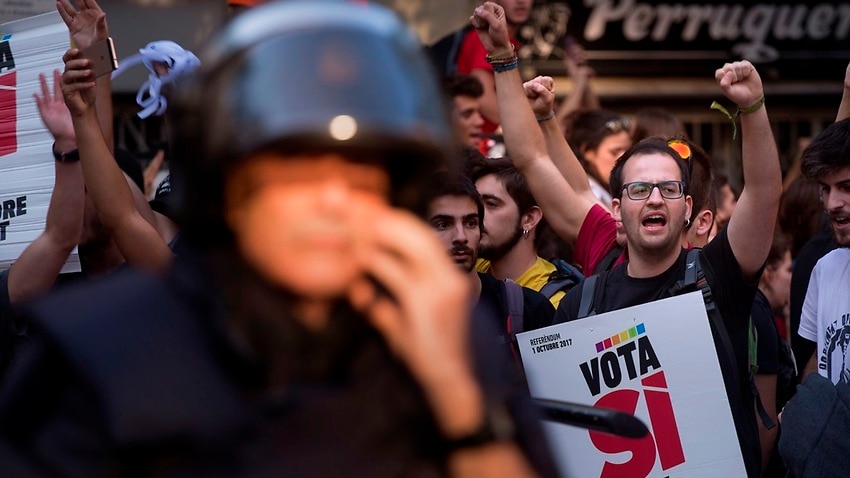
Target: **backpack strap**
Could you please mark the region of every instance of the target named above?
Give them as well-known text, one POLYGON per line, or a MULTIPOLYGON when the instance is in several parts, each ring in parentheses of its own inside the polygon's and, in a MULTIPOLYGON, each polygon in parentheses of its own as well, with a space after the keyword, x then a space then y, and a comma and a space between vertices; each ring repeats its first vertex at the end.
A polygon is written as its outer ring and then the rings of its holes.
POLYGON ((769 430, 776 426, 775 422, 771 418, 764 407, 759 391, 755 383, 755 376, 758 370, 758 334, 753 322, 751 315, 748 324, 748 371, 750 380, 751 392, 755 399, 758 414, 765 427, 769 430))
POLYGON ((606 281, 607 272, 591 275, 582 283, 582 290, 581 297, 577 319, 581 319, 589 316, 596 315, 596 299, 604 296, 604 292, 606 281))
POLYGON ((751 315, 749 318, 748 327, 748 352, 749 372, 754 375, 758 373, 758 332, 755 326, 751 315))
POLYGON ((519 362, 519 353, 516 341, 516 335, 524 331, 524 301, 522 287, 518 284, 510 280, 505 280, 504 283, 508 309, 508 315, 506 319, 506 340, 510 346, 515 359, 519 362))
POLYGON ((580 270, 562 259, 557 259, 551 263, 557 268, 549 275, 547 283, 538 291, 548 299, 556 293, 560 291, 567 291, 583 281, 584 277, 580 270))
MULTIPOLYGON (((738 373, 734 366, 736 362, 730 337, 714 300, 712 292, 700 263, 699 256, 700 249, 694 248, 687 251, 685 275, 681 283, 674 287, 674 295, 691 290, 694 285, 701 291, 709 320, 713 323, 728 358, 733 366, 730 370, 735 383, 738 384, 738 373)), ((755 383, 752 366, 755 362, 753 355, 757 353, 753 338, 753 327, 751 318, 748 325, 748 380, 758 413, 762 422, 767 429, 777 426, 767 413, 762 402, 755 383)))
POLYGON ((593 271, 594 275, 611 269, 613 265, 616 260, 623 252, 623 248, 619 246, 615 246, 602 258, 593 271))
POLYGON ((523 321, 524 307, 522 288, 519 284, 509 280, 504 281, 508 306, 508 318, 507 328, 508 334, 512 336, 523 331, 524 327, 523 321))
POLYGON ((548 299, 552 297, 556 293, 561 290, 566 290, 575 285, 575 281, 568 279, 557 279, 555 280, 550 280, 540 289, 539 293, 546 297, 548 299))

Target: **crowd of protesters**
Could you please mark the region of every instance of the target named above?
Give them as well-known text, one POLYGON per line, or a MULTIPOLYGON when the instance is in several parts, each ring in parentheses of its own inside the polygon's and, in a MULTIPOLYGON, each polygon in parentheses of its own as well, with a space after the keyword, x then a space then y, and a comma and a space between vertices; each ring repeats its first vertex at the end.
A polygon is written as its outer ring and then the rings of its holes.
POLYGON ((95 0, 56 1, 74 45, 63 55, 64 71, 43 72, 34 102, 53 142, 56 178, 43 232, 0 277, 0 463, 10 476, 505 476, 558 476, 558 459, 528 385, 516 334, 672 297, 696 259, 708 312, 717 361, 746 476, 842 476, 850 459, 850 209, 850 69, 836 121, 806 144, 784 181, 760 72, 747 60, 716 65, 717 94, 737 107, 744 185, 736 191, 673 113, 648 107, 631 117, 601 108, 581 47, 573 46, 564 62, 577 87, 559 103, 552 77, 521 78, 515 35, 533 10, 531 0, 496 0, 474 8, 467 27, 450 37, 453 67, 437 73, 422 45, 393 12, 364 2, 232 1, 231 14, 197 57, 163 53, 148 62, 157 98, 147 101, 170 121, 170 178, 154 184, 164 153, 145 171, 113 143, 110 75, 95 77, 83 50, 110 35, 105 13, 95 0), (82 267, 81 277, 56 279, 66 258, 76 246, 82 267))

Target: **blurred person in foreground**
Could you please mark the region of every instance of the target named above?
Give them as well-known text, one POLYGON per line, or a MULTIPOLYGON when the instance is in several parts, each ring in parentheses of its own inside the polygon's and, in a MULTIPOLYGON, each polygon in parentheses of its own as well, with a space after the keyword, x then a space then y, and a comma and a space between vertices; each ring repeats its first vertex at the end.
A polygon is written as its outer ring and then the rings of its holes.
MULTIPOLYGON (((439 167, 451 136, 436 84, 428 81, 428 66, 413 35, 385 8, 339 2, 271 2, 240 14, 212 39, 202 56, 202 67, 175 92, 174 181, 180 181, 183 198, 180 220, 190 250, 180 255, 164 280, 130 270, 84 287, 61 291, 32 306, 32 347, 0 395, 0 460, 9 476, 337 476, 534 476, 552 469, 535 420, 522 420, 528 399, 504 377, 512 368, 501 364, 485 320, 470 320, 471 302, 468 282, 452 263, 431 230, 413 214, 423 209, 421 179, 439 167)), ((87 59, 71 58, 66 65, 66 102, 94 87, 87 59)))

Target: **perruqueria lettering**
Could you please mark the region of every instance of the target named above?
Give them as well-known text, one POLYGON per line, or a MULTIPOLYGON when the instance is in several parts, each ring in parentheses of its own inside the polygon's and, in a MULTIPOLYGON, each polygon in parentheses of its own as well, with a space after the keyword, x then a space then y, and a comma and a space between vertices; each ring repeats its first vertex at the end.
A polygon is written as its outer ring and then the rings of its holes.
POLYGON ((694 41, 704 27, 711 40, 742 41, 732 48, 733 52, 754 61, 770 61, 778 58, 778 50, 768 44, 768 39, 781 40, 803 40, 846 39, 850 30, 850 5, 823 3, 772 4, 743 2, 727 4, 662 3, 658 4, 638 3, 634 0, 585 0, 584 5, 592 9, 585 27, 584 38, 590 42, 604 37, 608 23, 622 22, 622 34, 628 41, 640 41, 648 38, 654 41, 694 41), (682 30, 679 39, 669 38, 673 28, 682 30))

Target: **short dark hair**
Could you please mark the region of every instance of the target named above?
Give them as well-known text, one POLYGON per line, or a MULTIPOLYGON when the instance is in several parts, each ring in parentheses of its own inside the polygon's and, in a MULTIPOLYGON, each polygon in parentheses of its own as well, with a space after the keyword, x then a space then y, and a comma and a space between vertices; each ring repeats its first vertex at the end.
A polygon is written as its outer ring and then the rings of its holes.
POLYGON ((718 200, 722 194, 722 190, 724 186, 728 186, 736 200, 739 198, 739 193, 730 182, 729 177, 723 173, 715 175, 714 186, 718 200))
POLYGON ((433 201, 439 198, 447 196, 453 196, 468 197, 473 200, 477 207, 479 218, 479 229, 483 228, 484 210, 483 202, 471 179, 464 175, 459 173, 446 171, 440 171, 433 174, 430 180, 430 185, 425 195, 427 209, 433 201))
POLYGON ((442 79, 442 86, 445 93, 449 98, 453 98, 457 96, 466 96, 474 98, 480 98, 484 93, 483 85, 479 79, 471 75, 459 74, 447 76, 442 79))
POLYGON ((779 229, 775 229, 769 252, 765 262, 766 267, 776 267, 783 259, 786 253, 787 252, 791 251, 792 246, 792 242, 790 237, 779 229))
POLYGON ((634 145, 621 156, 616 162, 611 172, 609 188, 610 187, 613 198, 621 198, 624 186, 623 173, 624 165, 632 156, 659 153, 666 154, 674 159, 680 170, 680 174, 681 180, 685 183, 684 192, 686 195, 690 194, 688 180, 690 175, 687 162, 680 157, 678 153, 667 144, 667 140, 657 137, 645 139, 634 145))
POLYGON ((482 177, 493 174, 503 183, 507 192, 512 199, 517 204, 520 214, 524 214, 532 208, 538 206, 525 179, 521 173, 517 170, 509 156, 497 158, 487 158, 482 156, 481 158, 472 161, 468 164, 466 173, 474 184, 482 177))
POLYGON ((691 159, 689 165, 689 173, 687 181, 687 192, 692 198, 692 211, 688 228, 692 225, 697 214, 701 211, 706 209, 712 212, 712 215, 716 214, 716 196, 713 189, 714 178, 713 169, 713 164, 709 156, 701 147, 690 141, 681 139, 687 143, 691 151, 691 159))
POLYGON ((791 246, 792 256, 796 257, 800 252, 803 246, 810 238, 816 234, 822 225, 825 217, 823 205, 819 199, 820 187, 815 181, 804 177, 797 177, 782 194, 777 221, 778 227, 792 238, 791 246))
MULTIPOLYGON (((466 173, 474 183, 482 177, 493 174, 503 183, 508 194, 516 204, 520 215, 525 214, 538 205, 523 175, 517 170, 509 156, 490 158, 480 155, 467 164, 466 173)), ((551 229, 544 216, 535 227, 534 245, 536 249, 540 249, 552 234, 547 234, 551 229)))
POLYGON ((801 172, 805 178, 816 180, 850 166, 850 117, 832 124, 814 138, 803 152, 802 157, 801 172))
POLYGON ((575 149, 596 149, 606 137, 623 131, 630 132, 631 125, 628 119, 612 111, 601 109, 590 109, 588 110, 578 110, 568 115, 565 119, 565 135, 571 146, 575 149))
POLYGON ((605 138, 624 131, 630 135, 631 124, 628 119, 612 111, 601 109, 590 109, 588 110, 578 110, 571 113, 564 119, 564 126, 565 136, 573 152, 588 174, 601 183, 605 183, 589 166, 584 154, 584 150, 596 150, 605 138))

